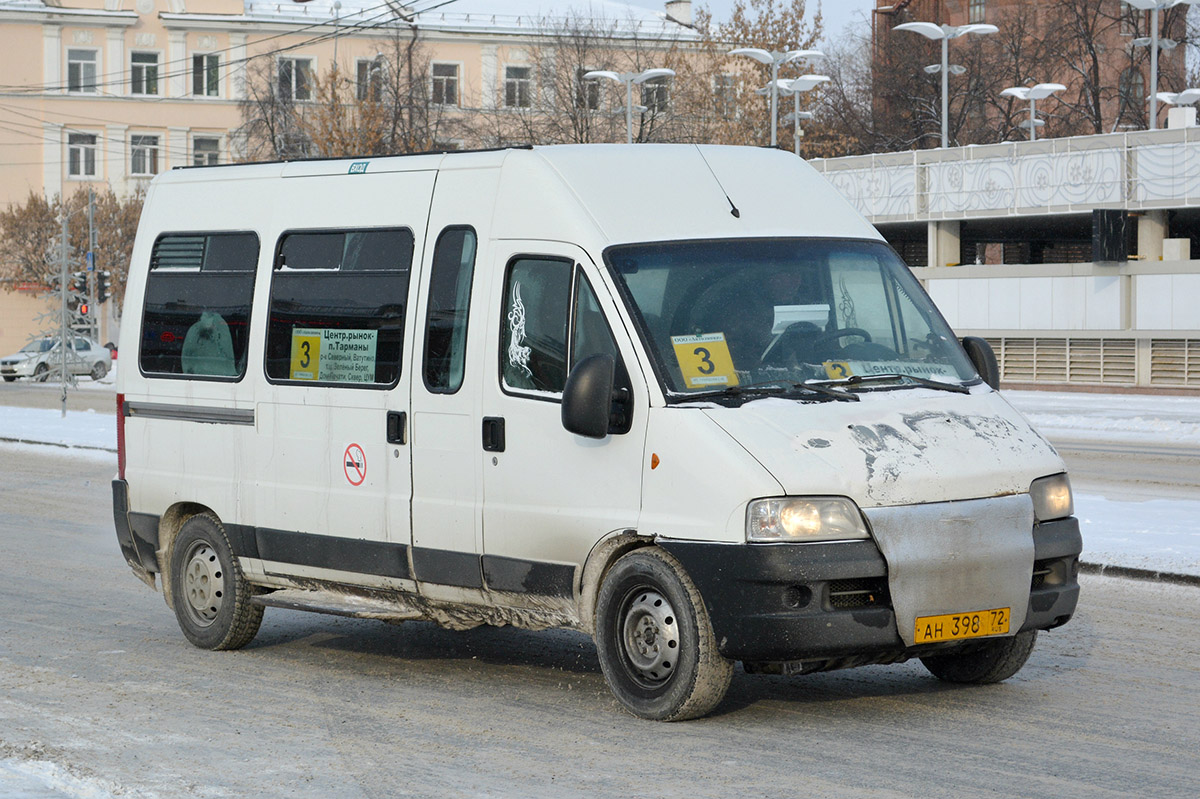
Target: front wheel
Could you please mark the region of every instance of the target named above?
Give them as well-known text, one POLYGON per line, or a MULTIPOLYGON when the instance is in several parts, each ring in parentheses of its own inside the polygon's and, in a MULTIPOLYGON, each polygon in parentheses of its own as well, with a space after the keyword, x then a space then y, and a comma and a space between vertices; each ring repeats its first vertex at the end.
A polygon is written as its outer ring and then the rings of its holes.
POLYGON ((178 623, 185 636, 197 647, 213 650, 235 649, 243 647, 253 639, 262 621, 264 607, 250 604, 251 588, 243 576, 220 522, 212 515, 205 513, 190 517, 182 526, 172 549, 170 568, 173 606, 178 623))
POLYGON ((632 715, 647 719, 673 722, 704 716, 721 702, 732 680, 733 664, 719 653, 701 595, 679 563, 668 552, 655 548, 644 548, 621 557, 605 577, 597 601, 595 637, 602 671, 613 694, 632 715))
POLYGON ((16 376, 10 375, 4 375, 2 379, 6 382, 13 382, 17 379, 16 376))
POLYGON ((1030 630, 1011 637, 994 639, 962 653, 953 652, 923 657, 921 661, 932 674, 941 680, 954 683, 989 684, 1000 682, 1016 674, 1024 665, 1030 656, 1036 642, 1037 630, 1030 630))
POLYGON ((32 379, 37 382, 45 382, 48 377, 49 369, 45 363, 39 363, 36 367, 32 376, 32 379))
POLYGON ((108 366, 102 361, 98 361, 93 366, 90 372, 90 376, 93 381, 100 381, 108 374, 108 366))

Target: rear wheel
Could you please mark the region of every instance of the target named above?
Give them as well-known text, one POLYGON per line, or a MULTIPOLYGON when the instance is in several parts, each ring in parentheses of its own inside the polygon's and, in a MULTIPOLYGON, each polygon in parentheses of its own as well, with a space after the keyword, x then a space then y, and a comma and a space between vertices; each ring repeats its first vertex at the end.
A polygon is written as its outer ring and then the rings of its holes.
POLYGON ((620 703, 633 715, 651 720, 672 721, 695 718, 707 714, 719 704, 729 687, 734 664, 719 654, 704 604, 697 589, 680 565, 669 553, 653 547, 632 552, 619 559, 604 579, 597 601, 595 637, 601 666, 608 685, 620 703))
POLYGON ((921 658, 922 663, 935 676, 944 681, 956 683, 979 684, 990 684, 1002 681, 1016 674, 1023 666, 1031 655, 1036 641, 1037 630, 1030 630, 1010 637, 991 640, 965 652, 934 655, 921 658))
POLYGON ((171 564, 171 588, 175 615, 183 634, 197 647, 213 650, 242 648, 253 639, 262 621, 264 607, 250 604, 251 591, 232 552, 222 525, 214 516, 206 513, 191 517, 182 526, 172 549, 171 564))

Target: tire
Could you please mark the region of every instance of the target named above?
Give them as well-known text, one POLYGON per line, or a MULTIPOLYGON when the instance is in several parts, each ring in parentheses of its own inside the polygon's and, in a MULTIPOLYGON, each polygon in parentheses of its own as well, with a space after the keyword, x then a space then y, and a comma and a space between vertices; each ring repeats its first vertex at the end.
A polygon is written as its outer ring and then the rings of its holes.
POLYGON ((107 365, 101 361, 95 363, 90 372, 90 376, 93 381, 100 381, 107 375, 108 371, 107 365))
POLYGON ((595 637, 601 668, 612 693, 627 711, 640 718, 663 721, 677 721, 701 717, 715 708, 724 697, 732 679, 733 663, 717 652, 717 645, 700 593, 675 558, 658 548, 643 548, 621 557, 606 575, 597 598, 595 637))
POLYGON ((258 631, 263 617, 263 607, 250 604, 251 588, 243 576, 221 524, 213 515, 205 513, 193 516, 184 523, 174 543, 170 560, 171 588, 174 611, 180 628, 191 643, 200 648, 212 650, 238 649, 249 643, 258 631))
POLYGON ((49 369, 45 363, 40 363, 36 366, 31 380, 38 382, 43 382, 47 381, 49 369))
POLYGON ((1030 630, 1011 637, 992 640, 966 652, 934 655, 921 658, 922 663, 937 678, 947 682, 970 684, 991 684, 1003 681, 1016 674, 1024 665, 1032 653, 1037 637, 1037 630, 1030 630))
POLYGON ((2 377, 5 382, 13 382, 17 379, 16 376, 10 375, 6 375, 2 377))

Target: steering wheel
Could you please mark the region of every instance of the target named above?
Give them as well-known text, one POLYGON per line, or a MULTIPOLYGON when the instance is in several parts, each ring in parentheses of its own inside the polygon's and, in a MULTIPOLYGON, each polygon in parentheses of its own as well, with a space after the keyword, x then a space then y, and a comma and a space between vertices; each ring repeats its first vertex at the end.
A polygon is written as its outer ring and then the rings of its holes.
POLYGON ((811 322, 802 321, 793 323, 777 336, 767 349, 762 358, 762 365, 767 366, 786 366, 793 365, 800 352, 808 350, 812 345, 812 341, 819 332, 819 328, 811 322))
POLYGON ((846 328, 837 329, 820 334, 813 339, 811 347, 815 351, 819 351, 829 344, 848 336, 853 336, 862 338, 867 342, 871 342, 872 338, 870 333, 863 329, 850 327, 846 328))

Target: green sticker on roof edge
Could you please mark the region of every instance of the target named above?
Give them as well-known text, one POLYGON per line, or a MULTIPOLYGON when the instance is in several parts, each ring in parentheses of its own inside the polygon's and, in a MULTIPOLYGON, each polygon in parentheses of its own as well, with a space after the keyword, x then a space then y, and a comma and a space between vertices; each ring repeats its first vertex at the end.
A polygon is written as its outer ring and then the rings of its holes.
POLYGON ((348 170, 348 174, 362 174, 366 173, 369 162, 367 161, 362 161, 360 162, 355 162, 351 164, 348 170))

